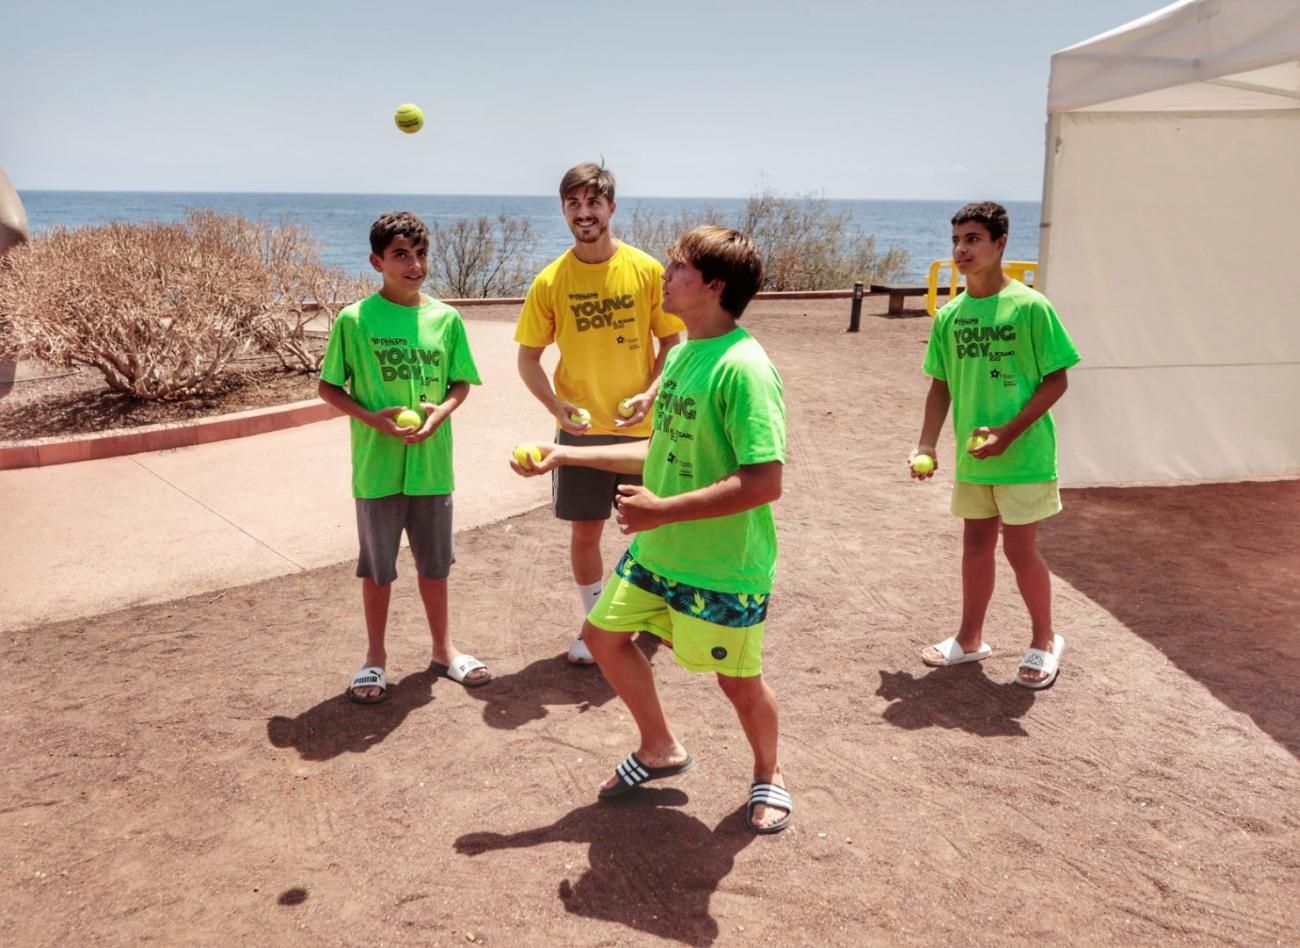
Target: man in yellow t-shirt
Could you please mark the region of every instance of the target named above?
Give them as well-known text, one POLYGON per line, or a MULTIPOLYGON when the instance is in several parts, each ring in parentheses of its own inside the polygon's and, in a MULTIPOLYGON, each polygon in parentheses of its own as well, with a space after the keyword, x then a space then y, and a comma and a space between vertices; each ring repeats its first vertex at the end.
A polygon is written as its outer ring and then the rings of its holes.
MULTIPOLYGON (((663 311, 663 267, 656 259, 612 237, 609 223, 616 209, 614 176, 605 167, 588 162, 573 167, 564 175, 559 190, 565 220, 574 237, 574 246, 540 272, 531 286, 519 318, 514 341, 519 342, 518 371, 526 386, 555 419, 557 444, 598 446, 648 439, 651 429, 649 414, 657 394, 659 377, 667 351, 681 340, 682 322, 663 311), (540 362, 544 349, 554 342, 560 353, 552 384, 540 362)), ((640 477, 566 466, 553 472, 553 508, 557 518, 571 522, 571 565, 585 615, 601 596, 605 572, 600 553, 601 536, 620 483, 640 484, 640 477)), ((591 665, 594 659, 579 635, 570 645, 568 658, 571 664, 591 665)))

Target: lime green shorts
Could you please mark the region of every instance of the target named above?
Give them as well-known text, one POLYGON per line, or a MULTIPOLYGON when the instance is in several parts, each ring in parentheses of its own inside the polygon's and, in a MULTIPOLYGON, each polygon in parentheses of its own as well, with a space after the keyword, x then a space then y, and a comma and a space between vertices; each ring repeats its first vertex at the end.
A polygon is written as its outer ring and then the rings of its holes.
POLYGON ((599 630, 631 634, 648 629, 670 646, 678 664, 692 672, 710 672, 729 677, 753 677, 762 674, 762 652, 768 596, 709 591, 653 574, 625 554, 587 618, 599 630))
POLYGON ((1025 525, 1043 520, 1061 511, 1062 507, 1057 481, 1010 484, 984 484, 955 481, 951 498, 951 511, 955 516, 965 519, 984 519, 999 517, 1008 525, 1025 525))

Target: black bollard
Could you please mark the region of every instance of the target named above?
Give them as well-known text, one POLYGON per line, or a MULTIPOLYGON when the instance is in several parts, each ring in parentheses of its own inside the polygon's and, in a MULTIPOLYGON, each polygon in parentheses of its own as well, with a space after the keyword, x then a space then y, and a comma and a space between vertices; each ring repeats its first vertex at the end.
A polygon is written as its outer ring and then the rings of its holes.
POLYGON ((864 294, 864 285, 862 281, 855 281, 853 289, 853 293, 850 322, 847 332, 858 332, 860 328, 860 322, 862 305, 862 301, 864 294))

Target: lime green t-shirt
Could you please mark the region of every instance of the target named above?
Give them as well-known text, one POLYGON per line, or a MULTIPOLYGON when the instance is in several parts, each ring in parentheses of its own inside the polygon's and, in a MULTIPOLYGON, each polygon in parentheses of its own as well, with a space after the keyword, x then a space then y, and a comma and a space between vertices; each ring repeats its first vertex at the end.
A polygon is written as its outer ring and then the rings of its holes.
POLYGON ((999 426, 1012 420, 1030 399, 1046 375, 1076 365, 1080 357, 1047 297, 1014 279, 996 295, 977 299, 961 294, 937 312, 922 369, 933 378, 947 382, 952 400, 954 430, 957 442, 955 480, 986 484, 1034 483, 1057 480, 1057 454, 1054 422, 1049 411, 1031 425, 999 456, 977 461, 965 448, 968 432, 979 426, 999 426))
POLYGON ((652 430, 648 417, 635 427, 616 428, 617 406, 624 398, 644 392, 651 383, 656 357, 653 340, 684 331, 682 321, 662 310, 662 265, 650 255, 620 242, 611 258, 599 264, 584 263, 570 250, 539 272, 529 290, 517 324, 515 342, 538 349, 556 343, 561 355, 554 374, 554 390, 560 399, 588 410, 592 417, 589 434, 647 437, 652 430))
MULTIPOLYGON (((321 380, 348 390, 353 399, 369 411, 404 405, 418 410, 419 402, 442 403, 450 386, 457 382, 481 384, 459 312, 439 301, 424 296, 419 307, 402 307, 377 294, 342 309, 332 328, 321 370, 321 380)), ((378 498, 397 494, 432 495, 451 493, 454 488, 452 425, 449 417, 429 439, 410 447, 402 439, 382 433, 356 419, 351 420, 353 495, 359 498, 378 498)))
MULTIPOLYGON (((707 487, 744 466, 785 460, 786 425, 782 380, 760 344, 739 326, 722 337, 683 342, 668 352, 653 413, 653 429, 642 483, 657 496, 668 497, 707 487)), ((643 567, 666 577, 717 592, 767 594, 772 590, 777 552, 777 538, 770 504, 727 516, 668 524, 635 536, 630 553, 643 567)))

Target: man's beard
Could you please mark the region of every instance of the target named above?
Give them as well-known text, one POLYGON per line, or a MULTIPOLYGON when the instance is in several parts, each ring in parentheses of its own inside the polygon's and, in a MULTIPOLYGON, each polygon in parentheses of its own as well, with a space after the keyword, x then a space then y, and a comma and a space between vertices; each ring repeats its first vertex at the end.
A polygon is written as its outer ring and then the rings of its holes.
POLYGON ((586 243, 592 243, 599 242, 609 231, 609 224, 603 225, 596 224, 573 229, 573 234, 576 240, 586 243), (586 236, 582 234, 592 228, 596 229, 594 235, 586 236))

